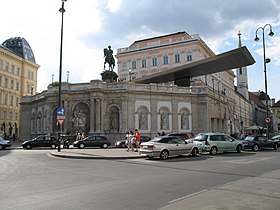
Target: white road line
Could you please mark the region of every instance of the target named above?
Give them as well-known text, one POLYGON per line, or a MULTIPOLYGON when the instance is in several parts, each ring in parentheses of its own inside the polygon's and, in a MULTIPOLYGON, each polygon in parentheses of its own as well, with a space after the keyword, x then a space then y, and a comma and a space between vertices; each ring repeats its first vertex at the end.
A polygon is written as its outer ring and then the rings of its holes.
POLYGON ((198 191, 198 192, 187 195, 173 200, 168 202, 170 204, 174 203, 187 198, 200 194, 208 191, 208 189, 204 189, 206 190, 198 191))
POLYGON ((222 161, 223 162, 229 163, 242 164, 249 164, 263 161, 275 158, 273 157, 266 157, 264 158, 256 158, 244 159, 238 160, 222 161))

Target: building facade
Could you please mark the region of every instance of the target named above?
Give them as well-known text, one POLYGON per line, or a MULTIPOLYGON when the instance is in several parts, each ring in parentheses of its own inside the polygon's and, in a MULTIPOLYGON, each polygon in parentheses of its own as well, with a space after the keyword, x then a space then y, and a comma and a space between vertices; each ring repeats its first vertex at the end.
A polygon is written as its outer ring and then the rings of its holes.
POLYGON ((0 122, 1 128, 0 132, 1 136, 18 136, 20 127, 20 113, 21 109, 20 105, 22 96, 32 95, 35 94, 37 85, 37 73, 39 66, 35 63, 35 59, 32 50, 27 42, 24 38, 17 37, 6 40, 0 47, 0 122))
MULTIPOLYGON (((252 110, 248 100, 236 92, 234 84, 235 73, 231 70, 192 78, 190 84, 175 85, 172 81, 165 84, 135 84, 133 79, 169 69, 181 65, 213 56, 213 52, 198 35, 189 35, 185 32, 178 33, 137 41, 127 48, 118 49, 117 58, 119 81, 110 83, 103 82, 99 80, 93 80, 88 83, 74 84, 62 83, 62 105, 65 109, 67 114, 62 129, 63 134, 74 134, 80 131, 90 134, 96 133, 108 135, 112 140, 123 139, 125 132, 137 128, 143 134, 153 137, 159 132, 191 132, 195 134, 203 132, 220 132, 232 134, 240 134, 242 126, 247 127, 251 125, 252 119, 250 118, 252 110)), ((21 126, 21 138, 28 138, 42 134, 57 132, 57 124, 56 120, 58 87, 50 85, 47 90, 33 96, 26 96, 22 98, 21 126)))
MULTIPOLYGON (((153 137, 159 132, 189 132, 198 133, 211 131, 229 133, 231 132, 230 128, 231 111, 228 105, 230 99, 225 95, 219 93, 208 86, 202 85, 197 85, 190 87, 182 87, 174 85, 150 84, 136 84, 132 82, 125 82, 105 83, 99 80, 93 80, 89 83, 74 84, 66 83, 62 83, 62 102, 63 106, 66 111, 65 123, 62 127, 62 134, 74 134, 80 131, 90 134, 104 134, 110 137, 112 141, 123 139, 126 131, 138 128, 142 135, 147 135, 153 137)), ((49 86, 47 90, 32 96, 26 96, 22 98, 21 126, 21 139, 30 138, 42 134, 57 132, 57 124, 56 120, 58 88, 57 86, 49 86)))

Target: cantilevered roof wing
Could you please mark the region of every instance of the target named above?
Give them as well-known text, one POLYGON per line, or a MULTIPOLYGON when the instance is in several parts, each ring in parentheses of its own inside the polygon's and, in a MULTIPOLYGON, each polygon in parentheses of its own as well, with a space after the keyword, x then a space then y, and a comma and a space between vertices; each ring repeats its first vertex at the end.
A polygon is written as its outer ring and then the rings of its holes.
POLYGON ((152 83, 162 83, 175 80, 180 78, 189 77, 195 77, 219 72, 223 71, 251 65, 255 63, 254 59, 248 50, 245 46, 217 55, 201 60, 193 62, 167 70, 132 80, 136 83, 143 83, 147 84, 152 83))

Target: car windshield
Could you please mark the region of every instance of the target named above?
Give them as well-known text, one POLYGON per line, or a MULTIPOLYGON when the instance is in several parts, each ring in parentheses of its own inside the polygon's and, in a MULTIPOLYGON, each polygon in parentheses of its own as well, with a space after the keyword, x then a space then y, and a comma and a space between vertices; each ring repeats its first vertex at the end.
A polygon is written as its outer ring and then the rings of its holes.
POLYGON ((272 137, 272 139, 280 139, 280 135, 275 135, 277 136, 272 137))
POLYGON ((254 137, 252 136, 248 136, 243 140, 252 141, 254 140, 254 137))
POLYGON ((197 141, 206 141, 207 139, 207 135, 198 135, 192 140, 197 141))
POLYGON ((156 137, 152 139, 151 142, 158 142, 163 138, 159 137, 156 137))

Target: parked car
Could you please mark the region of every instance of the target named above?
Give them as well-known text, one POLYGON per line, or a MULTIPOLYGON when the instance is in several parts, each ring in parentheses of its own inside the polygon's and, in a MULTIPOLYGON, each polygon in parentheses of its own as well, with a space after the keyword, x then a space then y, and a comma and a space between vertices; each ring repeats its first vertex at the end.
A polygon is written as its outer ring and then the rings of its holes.
MULTIPOLYGON (((127 141, 125 138, 124 140, 120 140, 115 142, 115 146, 120 148, 124 148, 127 147, 127 141)), ((148 136, 141 136, 140 139, 140 145, 142 142, 146 142, 151 140, 152 139, 148 136)), ((135 143, 133 143, 133 146, 136 147, 135 143)))
POLYGON ((50 147, 51 149, 55 149, 58 145, 58 141, 54 136, 48 135, 42 135, 33 139, 25 141, 22 143, 22 147, 25 149, 32 149, 34 147, 50 147))
POLYGON ((270 139, 280 141, 280 135, 275 135, 277 136, 274 136, 270 139))
POLYGON ((198 156, 199 151, 198 147, 195 144, 191 143, 187 143, 184 139, 183 141, 180 137, 174 136, 159 136, 147 142, 143 142, 140 146, 140 148, 139 153, 146 156, 150 158, 158 157, 164 160, 171 156, 186 155, 198 156))
POLYGON ((229 135, 228 134, 218 133, 202 133, 204 134, 200 134, 195 137, 194 140, 203 144, 203 152, 208 152, 213 155, 215 155, 219 152, 237 151, 239 154, 243 149, 243 144, 241 141, 237 140, 229 135))
POLYGON ((11 147, 12 145, 11 141, 9 140, 4 140, 1 136, 0 138, 0 150, 4 149, 8 147, 11 147))
POLYGON ((78 140, 73 143, 73 146, 81 149, 87 147, 96 147, 105 148, 105 149, 109 147, 110 143, 109 139, 105 136, 99 135, 92 135, 80 140, 78 140))
POLYGON ((192 133, 188 133, 179 132, 175 133, 171 133, 167 135, 170 136, 177 136, 184 140, 185 140, 189 139, 194 138, 194 134, 192 133))
POLYGON ((267 140, 266 137, 256 136, 248 136, 243 140, 242 140, 245 149, 250 149, 254 151, 257 151, 266 148, 274 148, 272 149, 277 150, 279 146, 278 144, 278 140, 271 140, 273 139, 267 140))

